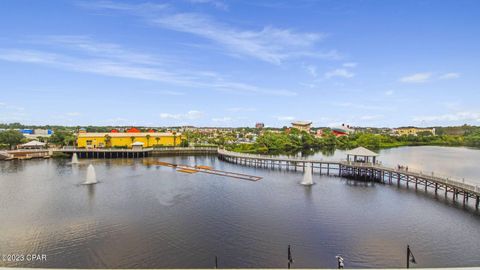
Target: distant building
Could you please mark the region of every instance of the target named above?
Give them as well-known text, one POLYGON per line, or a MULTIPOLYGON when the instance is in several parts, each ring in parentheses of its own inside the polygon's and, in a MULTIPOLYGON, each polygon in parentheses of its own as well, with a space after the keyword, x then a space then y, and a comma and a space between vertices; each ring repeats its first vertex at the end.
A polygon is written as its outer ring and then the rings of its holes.
POLYGON ((292 128, 299 129, 297 130, 303 131, 310 132, 312 122, 304 121, 296 121, 291 123, 292 124, 292 128))
POLYGON ((39 138, 40 137, 50 137, 53 133, 53 131, 49 129, 22 129, 18 130, 28 139, 30 139, 34 140, 39 138))
POLYGON ((406 127, 404 128, 400 128, 394 129, 394 132, 395 134, 400 136, 405 135, 412 135, 416 136, 421 132, 428 132, 432 134, 433 135, 435 135, 435 128, 422 128, 410 127, 406 127))
POLYGON ((256 122, 255 128, 258 129, 263 129, 265 125, 263 124, 265 123, 258 122, 257 124, 256 122))
POLYGON ((32 129, 20 129, 19 131, 23 134, 28 134, 32 135, 34 134, 34 130, 32 129))
POLYGON ((335 136, 339 137, 348 135, 354 132, 355 131, 352 126, 347 125, 343 124, 341 125, 343 126, 337 127, 332 128, 332 132, 335 136))

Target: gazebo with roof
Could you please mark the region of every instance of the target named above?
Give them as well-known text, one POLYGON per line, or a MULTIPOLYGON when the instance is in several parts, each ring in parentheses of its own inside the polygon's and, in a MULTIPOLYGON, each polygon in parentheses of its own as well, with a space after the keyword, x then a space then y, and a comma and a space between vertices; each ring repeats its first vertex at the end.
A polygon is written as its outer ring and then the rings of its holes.
POLYGON ((35 140, 24 144, 19 145, 18 148, 21 149, 42 149, 46 147, 46 143, 40 142, 35 140))
POLYGON ((132 150, 136 151, 141 150, 143 149, 144 143, 142 142, 137 141, 131 144, 132 150))
POLYGON ((367 163, 371 162, 372 163, 376 163, 376 158, 378 154, 366 148, 362 147, 358 147, 356 148, 351 150, 347 152, 347 161, 350 162, 350 157, 353 157, 353 162, 363 162, 367 163))

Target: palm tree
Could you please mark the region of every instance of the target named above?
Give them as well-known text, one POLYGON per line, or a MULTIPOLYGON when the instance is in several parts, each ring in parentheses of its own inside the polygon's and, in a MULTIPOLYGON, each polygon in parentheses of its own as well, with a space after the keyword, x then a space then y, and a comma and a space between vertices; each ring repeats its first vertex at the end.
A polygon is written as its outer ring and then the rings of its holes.
POLYGON ((151 135, 147 134, 146 137, 147 143, 147 147, 149 147, 149 143, 151 135))
POLYGON ((133 144, 135 140, 135 137, 133 136, 130 137, 132 144, 133 144))
POLYGON ((174 141, 173 147, 174 146, 175 148, 176 144, 176 131, 171 132, 173 133, 174 141))
POLYGON ((111 136, 107 134, 103 137, 105 137, 105 144, 106 148, 110 148, 111 146, 111 136))
POLYGON ((160 137, 155 137, 157 147, 159 145, 160 137))

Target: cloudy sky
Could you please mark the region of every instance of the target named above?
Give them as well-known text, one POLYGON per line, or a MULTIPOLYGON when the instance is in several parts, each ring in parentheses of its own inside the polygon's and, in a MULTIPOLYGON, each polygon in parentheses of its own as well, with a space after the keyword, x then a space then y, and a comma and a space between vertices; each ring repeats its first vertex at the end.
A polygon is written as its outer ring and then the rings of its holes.
POLYGON ((263 122, 268 126, 284 126, 295 120, 310 120, 317 126, 334 126, 343 123, 365 126, 418 126, 470 124, 480 125, 480 1, 455 0, 449 1, 347 1, 309 0, 283 1, 247 0, 97 1, 47 1, 3 0, 0 9, 0 122, 21 122, 27 124, 103 125, 139 125, 252 126, 257 122, 263 122))

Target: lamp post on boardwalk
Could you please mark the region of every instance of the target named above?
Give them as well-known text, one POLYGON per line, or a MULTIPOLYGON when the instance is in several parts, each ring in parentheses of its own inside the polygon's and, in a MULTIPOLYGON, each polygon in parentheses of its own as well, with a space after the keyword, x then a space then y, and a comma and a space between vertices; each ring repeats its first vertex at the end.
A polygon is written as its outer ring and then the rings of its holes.
POLYGON ((292 263, 293 265, 293 259, 291 251, 291 248, 289 244, 288 246, 288 269, 290 269, 291 265, 292 263))
POLYGON ((219 268, 218 267, 218 259, 216 255, 215 257, 215 269, 219 268))
POLYGON ((407 262, 406 267, 407 269, 410 268, 410 262, 414 264, 416 264, 416 261, 414 256, 410 249, 409 245, 407 245, 407 262))

